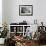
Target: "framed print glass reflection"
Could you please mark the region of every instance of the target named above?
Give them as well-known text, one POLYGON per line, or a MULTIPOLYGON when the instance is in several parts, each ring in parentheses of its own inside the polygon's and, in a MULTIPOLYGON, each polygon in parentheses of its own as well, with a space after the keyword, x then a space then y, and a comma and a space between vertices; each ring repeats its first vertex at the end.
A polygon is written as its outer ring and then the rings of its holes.
POLYGON ((19 5, 19 15, 22 16, 32 16, 33 14, 33 6, 31 5, 19 5))

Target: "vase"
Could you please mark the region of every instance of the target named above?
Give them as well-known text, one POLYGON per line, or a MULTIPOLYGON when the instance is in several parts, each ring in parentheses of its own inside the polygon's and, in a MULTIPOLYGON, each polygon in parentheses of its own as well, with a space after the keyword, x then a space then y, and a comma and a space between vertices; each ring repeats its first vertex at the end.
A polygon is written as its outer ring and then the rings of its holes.
POLYGON ((0 44, 4 44, 5 38, 0 38, 0 44))

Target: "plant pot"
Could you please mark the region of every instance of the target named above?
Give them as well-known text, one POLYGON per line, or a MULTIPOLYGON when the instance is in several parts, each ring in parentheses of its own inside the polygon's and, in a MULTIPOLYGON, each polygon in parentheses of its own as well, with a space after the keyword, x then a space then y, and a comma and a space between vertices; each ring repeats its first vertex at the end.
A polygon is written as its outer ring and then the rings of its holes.
POLYGON ((4 42, 5 38, 0 38, 0 44, 4 44, 4 42))

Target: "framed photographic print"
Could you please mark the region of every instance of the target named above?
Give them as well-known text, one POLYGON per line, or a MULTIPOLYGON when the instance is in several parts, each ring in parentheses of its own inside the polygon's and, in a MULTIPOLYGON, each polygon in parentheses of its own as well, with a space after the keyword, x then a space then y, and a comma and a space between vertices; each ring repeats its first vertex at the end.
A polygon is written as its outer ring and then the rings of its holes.
POLYGON ((33 6, 31 5, 19 5, 19 15, 22 16, 32 16, 33 14, 33 6))

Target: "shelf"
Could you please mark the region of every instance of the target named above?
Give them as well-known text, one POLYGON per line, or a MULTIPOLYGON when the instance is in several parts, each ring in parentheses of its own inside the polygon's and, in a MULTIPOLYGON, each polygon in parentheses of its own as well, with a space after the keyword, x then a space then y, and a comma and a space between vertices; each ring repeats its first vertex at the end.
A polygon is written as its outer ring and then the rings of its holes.
POLYGON ((32 26, 30 25, 8 25, 11 26, 32 26))
POLYGON ((25 36, 26 32, 26 28, 32 26, 30 25, 9 25, 10 29, 10 33, 16 33, 18 35, 22 34, 22 36, 25 36), (16 32, 13 31, 15 30, 16 32), (11 32, 12 30, 13 32, 11 32), (21 30, 21 31, 20 32, 20 30, 21 30))
POLYGON ((9 32, 12 33, 16 33, 14 32, 9 32))
POLYGON ((18 33, 24 33, 22 32, 15 32, 18 33))

